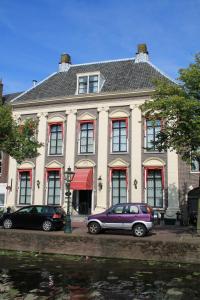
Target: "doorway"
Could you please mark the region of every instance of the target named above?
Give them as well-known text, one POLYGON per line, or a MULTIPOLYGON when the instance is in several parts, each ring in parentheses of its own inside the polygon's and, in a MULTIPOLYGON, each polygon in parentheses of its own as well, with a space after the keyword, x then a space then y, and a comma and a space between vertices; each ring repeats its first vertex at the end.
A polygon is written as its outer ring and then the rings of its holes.
POLYGON ((92 196, 92 190, 75 190, 73 194, 73 208, 77 211, 79 215, 87 215, 91 214, 91 210, 92 196))

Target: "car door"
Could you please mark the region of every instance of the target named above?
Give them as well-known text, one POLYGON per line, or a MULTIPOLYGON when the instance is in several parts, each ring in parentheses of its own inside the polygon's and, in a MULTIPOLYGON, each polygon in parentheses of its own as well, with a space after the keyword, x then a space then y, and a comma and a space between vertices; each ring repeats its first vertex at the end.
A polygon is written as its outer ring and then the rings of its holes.
POLYGON ((41 213, 42 207, 40 206, 33 206, 29 213, 29 228, 40 228, 43 220, 43 217, 41 213))
POLYGON ((117 205, 113 207, 110 210, 109 209, 105 218, 104 225, 105 228, 112 229, 123 229, 123 227, 124 205, 120 204, 117 205))
POLYGON ((123 222, 124 229, 132 229, 132 226, 134 222, 138 219, 139 213, 139 209, 137 205, 131 204, 130 205, 126 205, 124 211, 124 220, 123 218, 124 224, 123 222))
POLYGON ((30 216, 29 211, 30 213, 31 208, 29 205, 28 207, 24 207, 12 214, 12 218, 14 226, 21 228, 29 228, 29 220, 30 216))

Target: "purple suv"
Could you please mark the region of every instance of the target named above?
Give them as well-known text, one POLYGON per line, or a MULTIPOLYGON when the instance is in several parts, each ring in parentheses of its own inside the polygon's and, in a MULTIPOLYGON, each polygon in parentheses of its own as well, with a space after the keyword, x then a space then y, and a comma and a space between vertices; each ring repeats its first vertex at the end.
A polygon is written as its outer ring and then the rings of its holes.
POLYGON ((89 233, 94 234, 100 233, 103 230, 112 229, 119 229, 132 230, 133 234, 138 237, 142 237, 148 233, 152 229, 153 223, 153 212, 152 208, 148 205, 144 203, 121 203, 116 205, 115 205, 110 208, 102 213, 88 216, 87 224, 89 233))

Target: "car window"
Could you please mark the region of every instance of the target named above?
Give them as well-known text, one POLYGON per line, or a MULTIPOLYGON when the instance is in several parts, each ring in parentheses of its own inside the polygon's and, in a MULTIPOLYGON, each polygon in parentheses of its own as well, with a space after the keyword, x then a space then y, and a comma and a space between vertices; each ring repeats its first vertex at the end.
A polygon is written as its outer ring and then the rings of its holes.
POLYGON ((55 207, 55 212, 61 214, 65 214, 65 212, 63 208, 59 207, 55 207))
POLYGON ((146 205, 143 205, 139 208, 141 208, 142 213, 147 214, 152 212, 151 208, 150 207, 146 205))
POLYGON ((139 212, 139 210, 137 206, 135 205, 130 205, 129 208, 129 213, 132 214, 138 214, 139 212))
POLYGON ((40 206, 35 207, 37 208, 37 212, 40 213, 42 213, 43 208, 44 207, 40 206))
POLYGON ((38 211, 37 207, 32 207, 29 212, 29 213, 36 214, 38 213, 38 211))
POLYGON ((27 207, 23 208, 17 211, 17 213, 23 214, 28 213, 31 211, 32 207, 27 207))
POLYGON ((124 206, 118 206, 114 207, 111 211, 111 213, 116 214, 122 214, 124 209, 124 206))

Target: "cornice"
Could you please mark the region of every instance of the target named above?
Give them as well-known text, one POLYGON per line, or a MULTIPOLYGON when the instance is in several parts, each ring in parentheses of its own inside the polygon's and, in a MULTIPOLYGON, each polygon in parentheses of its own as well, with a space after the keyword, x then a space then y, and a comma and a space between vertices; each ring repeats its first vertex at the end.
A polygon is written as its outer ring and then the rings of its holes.
POLYGON ((108 93, 104 93, 88 95, 76 95, 68 97, 60 97, 48 98, 37 101, 33 100, 28 101, 24 102, 12 103, 13 108, 27 107, 41 106, 52 105, 53 103, 60 104, 65 104, 69 103, 71 104, 89 102, 97 102, 101 100, 107 101, 115 99, 117 100, 135 97, 133 98, 140 97, 150 96, 154 93, 154 89, 149 89, 147 90, 137 90, 130 92, 124 92, 108 93))

